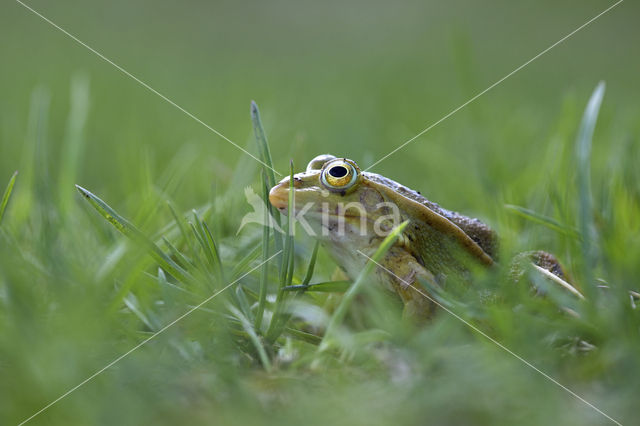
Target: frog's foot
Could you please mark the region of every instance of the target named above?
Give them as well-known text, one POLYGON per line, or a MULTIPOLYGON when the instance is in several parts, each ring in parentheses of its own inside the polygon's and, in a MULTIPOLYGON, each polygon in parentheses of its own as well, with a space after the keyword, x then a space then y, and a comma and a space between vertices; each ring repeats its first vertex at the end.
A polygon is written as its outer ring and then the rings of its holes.
POLYGON ((401 286, 403 290, 407 290, 410 286, 414 284, 416 280, 417 271, 415 269, 411 269, 409 273, 400 280, 400 286, 401 286))
POLYGON ((537 266, 546 270, 559 278, 564 280, 568 280, 565 270, 561 264, 555 256, 547 252, 541 251, 535 251, 531 252, 523 253, 528 255, 533 264, 537 266))
POLYGON ((513 280, 517 282, 520 281, 526 270, 525 266, 530 263, 539 268, 543 269, 561 279, 566 280, 566 274, 564 269, 556 257, 549 253, 542 251, 530 251, 517 254, 512 261, 510 274, 513 280))
POLYGON ((543 251, 531 251, 518 254, 512 262, 511 273, 512 278, 515 282, 519 282, 524 274, 525 270, 523 262, 530 262, 534 268, 547 278, 580 298, 585 298, 580 292, 571 282, 571 280, 562 265, 554 255, 543 251))

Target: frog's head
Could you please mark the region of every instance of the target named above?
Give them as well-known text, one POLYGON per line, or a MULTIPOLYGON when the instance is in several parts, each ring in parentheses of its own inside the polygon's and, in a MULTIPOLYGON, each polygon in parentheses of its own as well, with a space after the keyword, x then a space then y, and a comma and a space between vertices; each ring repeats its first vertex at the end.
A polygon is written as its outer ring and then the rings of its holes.
MULTIPOLYGON (((399 221, 398 209, 392 209, 395 205, 378 183, 369 179, 369 174, 362 172, 354 161, 325 154, 316 157, 310 161, 305 171, 293 176, 293 207, 295 216, 307 232, 311 232, 317 237, 334 241, 348 240, 353 244, 359 239, 369 242, 375 236, 384 237, 399 221)), ((286 177, 270 190, 269 199, 272 205, 287 215, 290 178, 286 177)))

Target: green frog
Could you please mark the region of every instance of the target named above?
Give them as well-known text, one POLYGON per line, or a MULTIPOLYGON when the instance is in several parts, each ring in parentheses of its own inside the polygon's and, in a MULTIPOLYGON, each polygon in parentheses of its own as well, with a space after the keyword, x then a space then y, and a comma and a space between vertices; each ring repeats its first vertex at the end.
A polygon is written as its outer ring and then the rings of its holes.
MULTIPOLYGON (((420 193, 378 174, 362 171, 354 161, 325 154, 316 157, 310 161, 305 171, 294 175, 293 213, 306 232, 316 237, 351 279, 355 279, 382 241, 394 227, 405 221, 409 221, 400 237, 380 262, 373 280, 398 294, 404 303, 407 314, 427 317, 434 311, 434 303, 418 280, 425 280, 432 286, 442 287, 452 279, 469 283, 471 272, 476 268, 491 268, 497 260, 497 237, 494 231, 481 221, 445 209, 423 197, 420 193)), ((565 272, 555 257, 545 252, 533 252, 525 254, 536 267, 563 285, 570 286, 565 280, 565 272)), ((270 190, 269 199, 272 205, 287 215, 290 178, 286 177, 270 190)))

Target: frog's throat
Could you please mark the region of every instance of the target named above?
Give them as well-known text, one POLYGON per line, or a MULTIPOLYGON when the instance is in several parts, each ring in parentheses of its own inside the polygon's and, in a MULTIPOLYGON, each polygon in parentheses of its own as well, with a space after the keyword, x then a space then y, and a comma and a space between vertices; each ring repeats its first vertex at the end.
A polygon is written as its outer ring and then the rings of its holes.
POLYGON ((438 231, 455 239, 466 249, 483 263, 487 265, 492 265, 494 261, 475 241, 453 222, 422 204, 398 193, 384 186, 379 186, 378 190, 384 193, 385 197, 392 199, 398 196, 403 196, 404 208, 409 217, 415 217, 420 219, 438 231))

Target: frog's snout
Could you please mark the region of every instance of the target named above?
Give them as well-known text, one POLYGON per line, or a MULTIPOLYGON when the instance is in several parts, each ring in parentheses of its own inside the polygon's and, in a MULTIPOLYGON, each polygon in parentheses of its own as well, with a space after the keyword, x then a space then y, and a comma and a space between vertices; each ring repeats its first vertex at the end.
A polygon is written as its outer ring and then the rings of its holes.
POLYGON ((272 188, 269 193, 269 200, 271 204, 275 207, 279 209, 283 209, 287 208, 288 204, 288 179, 286 179, 286 183, 284 180, 272 188))

